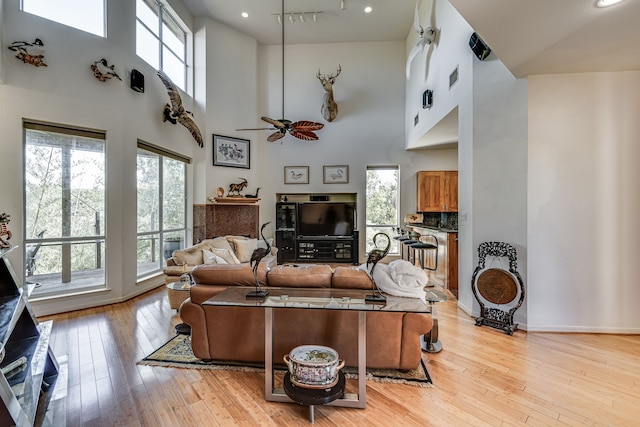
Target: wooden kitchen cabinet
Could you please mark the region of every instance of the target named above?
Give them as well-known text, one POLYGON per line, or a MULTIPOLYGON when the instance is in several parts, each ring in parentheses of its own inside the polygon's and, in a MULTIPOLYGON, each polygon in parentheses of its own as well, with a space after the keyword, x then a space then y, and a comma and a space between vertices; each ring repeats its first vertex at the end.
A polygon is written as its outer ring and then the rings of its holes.
POLYGON ((458 171, 419 171, 417 175, 417 212, 458 212, 458 171))

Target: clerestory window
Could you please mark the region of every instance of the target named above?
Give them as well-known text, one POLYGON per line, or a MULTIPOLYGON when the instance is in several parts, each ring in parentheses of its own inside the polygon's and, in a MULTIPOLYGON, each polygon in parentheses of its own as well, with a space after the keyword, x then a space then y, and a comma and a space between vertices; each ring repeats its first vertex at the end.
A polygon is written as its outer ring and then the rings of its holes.
POLYGON ((168 9, 161 3, 156 0, 136 0, 136 54, 156 69, 163 70, 177 86, 186 91, 187 61, 187 33, 168 9))
POLYGON ((105 0, 22 0, 22 11, 29 13, 102 37, 106 37, 105 0))

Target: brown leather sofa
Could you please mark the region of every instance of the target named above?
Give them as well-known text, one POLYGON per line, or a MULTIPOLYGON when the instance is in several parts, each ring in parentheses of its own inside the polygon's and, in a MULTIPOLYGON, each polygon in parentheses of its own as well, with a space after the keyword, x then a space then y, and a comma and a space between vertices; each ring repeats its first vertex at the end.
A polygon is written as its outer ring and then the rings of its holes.
MULTIPOLYGON (((192 347, 195 356, 201 359, 229 360, 249 362, 264 362, 264 310, 252 307, 232 307, 201 305, 206 300, 230 286, 253 284, 253 278, 228 271, 223 274, 207 265, 194 268, 192 275, 196 284, 190 288, 190 297, 180 306, 180 315, 183 321, 191 326, 192 347)), ((278 360, 296 346, 308 344, 325 345, 336 349, 347 366, 357 366, 357 312, 351 311, 282 308, 274 311, 274 361, 278 360)), ((419 367, 421 358, 420 336, 429 332, 433 324, 432 315, 426 313, 368 312, 366 317, 367 349, 367 367, 409 370, 419 367)), ((371 281, 365 272, 354 267, 339 267, 334 270, 328 265, 289 266, 279 265, 270 268, 264 267, 260 278, 261 286, 294 287, 311 288, 316 287, 354 289, 371 289, 371 281)))

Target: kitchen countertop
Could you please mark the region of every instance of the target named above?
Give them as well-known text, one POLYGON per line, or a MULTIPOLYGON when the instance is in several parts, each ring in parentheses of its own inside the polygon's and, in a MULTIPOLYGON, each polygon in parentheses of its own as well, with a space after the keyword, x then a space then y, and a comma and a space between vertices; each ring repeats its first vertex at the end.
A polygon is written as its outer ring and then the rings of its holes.
POLYGON ((458 229, 451 229, 421 225, 411 224, 405 224, 405 227, 410 228, 423 229, 433 231, 437 231, 447 233, 458 233, 458 229))

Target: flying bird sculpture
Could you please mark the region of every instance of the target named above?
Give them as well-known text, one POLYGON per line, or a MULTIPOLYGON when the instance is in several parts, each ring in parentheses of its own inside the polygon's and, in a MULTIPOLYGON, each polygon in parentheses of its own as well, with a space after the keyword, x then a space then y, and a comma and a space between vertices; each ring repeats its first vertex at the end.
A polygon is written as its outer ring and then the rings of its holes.
POLYGON ((115 72, 113 64, 109 66, 106 59, 103 58, 94 62, 90 67, 94 76, 100 81, 104 82, 107 80, 115 77, 119 80, 122 80, 119 75, 115 72))
POLYGON ((419 8, 419 4, 420 0, 417 0, 414 15, 414 28, 420 37, 408 55, 406 66, 406 77, 409 81, 412 61, 415 57, 424 50, 425 45, 433 43, 436 37, 436 31, 432 27, 424 28, 420 25, 419 8))
POLYGON ((202 149, 204 144, 202 135, 190 112, 185 110, 177 87, 171 80, 162 70, 158 70, 157 74, 163 83, 167 90, 170 98, 171 103, 166 104, 163 111, 163 122, 168 121, 175 125, 178 122, 188 129, 195 140, 202 149))

